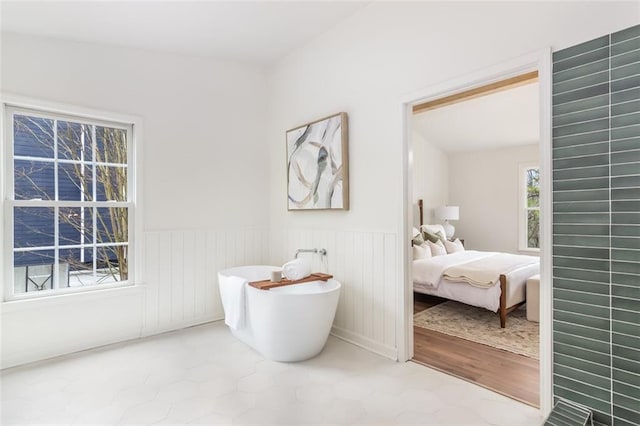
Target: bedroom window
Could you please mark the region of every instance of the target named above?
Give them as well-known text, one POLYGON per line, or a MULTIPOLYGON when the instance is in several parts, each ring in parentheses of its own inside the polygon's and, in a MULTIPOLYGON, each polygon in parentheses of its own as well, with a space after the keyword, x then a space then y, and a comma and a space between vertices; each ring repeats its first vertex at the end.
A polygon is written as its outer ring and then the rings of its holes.
POLYGON ((521 250, 528 251, 526 250, 538 251, 540 247, 539 235, 540 233, 540 177, 539 166, 535 165, 520 165, 520 188, 521 192, 520 201, 520 228, 519 245, 521 250))
POLYGON ((124 285, 129 282, 133 249, 130 234, 133 215, 132 124, 104 121, 29 109, 6 106, 5 187, 4 264, 8 266, 6 277, 5 299, 12 299, 56 294, 124 285))

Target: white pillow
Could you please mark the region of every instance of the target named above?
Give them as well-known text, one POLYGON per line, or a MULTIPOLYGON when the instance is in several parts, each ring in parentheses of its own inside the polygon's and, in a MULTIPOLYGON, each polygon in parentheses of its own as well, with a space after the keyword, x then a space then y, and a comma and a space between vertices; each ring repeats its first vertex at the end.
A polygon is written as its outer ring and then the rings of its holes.
POLYGON ((443 245, 442 241, 438 241, 437 243, 433 243, 430 241, 427 242, 431 250, 432 255, 433 257, 447 254, 447 252, 444 245, 443 245))
POLYGON ((463 251, 465 250, 463 245, 461 241, 457 238, 456 240, 452 242, 447 240, 444 241, 444 243, 447 253, 453 253, 463 251))
POLYGON ((429 247, 425 242, 424 244, 418 245, 414 245, 413 248, 413 256, 414 260, 427 259, 432 257, 431 249, 429 247))

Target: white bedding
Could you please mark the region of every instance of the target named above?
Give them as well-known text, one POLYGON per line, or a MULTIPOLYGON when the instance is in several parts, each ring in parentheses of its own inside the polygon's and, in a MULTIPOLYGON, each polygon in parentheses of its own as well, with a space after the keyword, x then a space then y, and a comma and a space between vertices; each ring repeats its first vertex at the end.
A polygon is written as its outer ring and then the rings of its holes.
MULTIPOLYGON (((481 252, 469 250, 463 252, 459 252, 427 259, 415 260, 413 264, 414 290, 421 293, 442 297, 497 312, 499 305, 501 290, 499 284, 486 288, 478 288, 464 282, 453 282, 444 279, 442 275, 446 268, 490 256, 496 252, 481 252)), ((539 272, 539 263, 516 269, 506 274, 507 280, 507 307, 525 300, 525 288, 526 280, 539 272)))

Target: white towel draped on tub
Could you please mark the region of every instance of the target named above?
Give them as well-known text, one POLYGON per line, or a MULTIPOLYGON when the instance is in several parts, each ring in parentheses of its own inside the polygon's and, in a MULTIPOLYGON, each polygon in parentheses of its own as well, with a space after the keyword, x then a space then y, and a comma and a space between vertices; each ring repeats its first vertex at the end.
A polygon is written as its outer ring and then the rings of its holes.
POLYGON ((285 263, 282 268, 283 274, 287 279, 292 280, 297 280, 305 278, 311 275, 311 266, 309 262, 303 259, 295 259, 295 260, 285 263))
POLYGON ((224 280, 220 280, 221 294, 222 301, 225 314, 225 324, 234 329, 239 329, 245 326, 245 291, 248 281, 242 277, 230 276, 224 280))

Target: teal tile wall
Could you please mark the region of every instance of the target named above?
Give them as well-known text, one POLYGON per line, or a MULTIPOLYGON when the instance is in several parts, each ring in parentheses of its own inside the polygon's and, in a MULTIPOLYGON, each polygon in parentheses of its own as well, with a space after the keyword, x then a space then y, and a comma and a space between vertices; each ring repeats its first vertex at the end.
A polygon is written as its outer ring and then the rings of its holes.
POLYGON ((554 397, 567 399, 594 409, 596 423, 607 425, 640 424, 640 25, 553 53, 553 343, 554 397))

